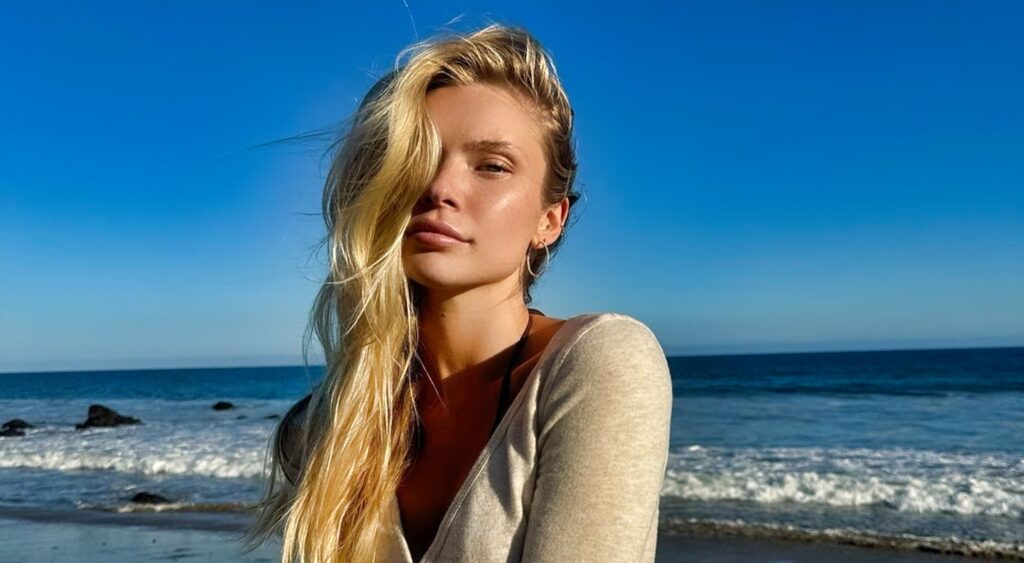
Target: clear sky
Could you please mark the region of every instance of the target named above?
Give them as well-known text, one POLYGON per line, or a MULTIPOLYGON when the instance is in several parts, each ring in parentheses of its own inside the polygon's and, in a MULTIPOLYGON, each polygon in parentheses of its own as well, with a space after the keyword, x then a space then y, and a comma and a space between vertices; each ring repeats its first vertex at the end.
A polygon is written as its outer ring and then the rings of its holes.
POLYGON ((534 305, 555 317, 602 310, 628 313, 651 325, 669 354, 1024 344, 1024 33, 1024 4, 1017 2, 675 2, 614 4, 531 2, 393 2, 16 2, 0 10, 0 370, 295 362, 322 266, 310 257, 323 228, 319 214, 324 143, 246 150, 253 145, 322 127, 345 118, 402 47, 445 26, 465 30, 493 21, 525 25, 551 50, 576 112, 582 200, 563 249, 535 293, 534 305))

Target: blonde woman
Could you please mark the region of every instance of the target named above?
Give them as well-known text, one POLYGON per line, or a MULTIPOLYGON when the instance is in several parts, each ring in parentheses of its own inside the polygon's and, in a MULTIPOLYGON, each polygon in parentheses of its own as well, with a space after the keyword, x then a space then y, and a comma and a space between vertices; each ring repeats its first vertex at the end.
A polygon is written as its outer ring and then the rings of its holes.
POLYGON ((559 320, 529 307, 530 291, 563 239, 567 220, 576 198, 573 114, 549 55, 527 31, 494 24, 470 34, 433 38, 403 50, 393 71, 372 88, 354 115, 328 175, 323 201, 330 268, 313 310, 312 323, 326 356, 325 378, 286 414, 272 440, 270 482, 249 537, 254 542, 282 533, 282 561, 323 562, 348 561, 653 561, 657 539, 659 495, 667 460, 672 389, 665 354, 650 328, 629 315, 602 311, 559 320))

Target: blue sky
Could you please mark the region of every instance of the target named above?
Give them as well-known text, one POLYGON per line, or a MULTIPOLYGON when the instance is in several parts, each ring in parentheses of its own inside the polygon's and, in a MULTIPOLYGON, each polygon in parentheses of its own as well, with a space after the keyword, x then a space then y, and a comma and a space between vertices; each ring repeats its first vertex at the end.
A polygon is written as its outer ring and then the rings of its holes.
POLYGON ((402 47, 461 16, 451 27, 465 31, 493 20, 526 26, 551 50, 576 111, 582 202, 562 250, 536 292, 534 305, 560 318, 588 311, 625 311, 651 325, 669 354, 1024 344, 1024 37, 1024 6, 1016 2, 663 2, 597 9, 590 2, 427 2, 397 0, 371 3, 89 2, 8 4, 0 16, 0 155, 0 370, 295 362, 321 269, 311 252, 321 233, 322 143, 247 150, 249 146, 329 125, 344 118, 402 47))

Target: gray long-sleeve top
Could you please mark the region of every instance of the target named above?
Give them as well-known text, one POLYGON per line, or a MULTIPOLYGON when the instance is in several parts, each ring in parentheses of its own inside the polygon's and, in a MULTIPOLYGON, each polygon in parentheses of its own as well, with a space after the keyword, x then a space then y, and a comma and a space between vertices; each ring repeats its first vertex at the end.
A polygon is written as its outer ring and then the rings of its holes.
MULTIPOLYGON (((654 333, 639 320, 621 313, 586 313, 569 318, 550 341, 455 496, 421 562, 463 561, 470 562, 654 562, 657 537, 660 492, 667 462, 672 401, 672 386, 666 357, 654 333)), ((414 563, 403 534, 397 496, 393 502, 388 524, 379 538, 379 553, 383 561, 414 563)))

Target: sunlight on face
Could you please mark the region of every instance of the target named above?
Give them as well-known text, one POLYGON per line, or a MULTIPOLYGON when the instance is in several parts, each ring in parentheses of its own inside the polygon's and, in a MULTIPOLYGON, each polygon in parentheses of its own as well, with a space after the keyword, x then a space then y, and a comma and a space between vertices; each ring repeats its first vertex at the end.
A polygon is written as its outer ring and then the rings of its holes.
POLYGON ((540 127, 525 100, 516 93, 498 86, 475 84, 439 88, 427 94, 427 110, 441 137, 443 149, 438 172, 411 213, 413 222, 427 218, 444 222, 456 229, 465 240, 447 243, 429 235, 407 236, 403 242, 403 259, 407 276, 428 288, 463 289, 506 280, 517 275, 531 241, 537 234, 540 220, 544 212, 541 189, 546 170, 540 127))

